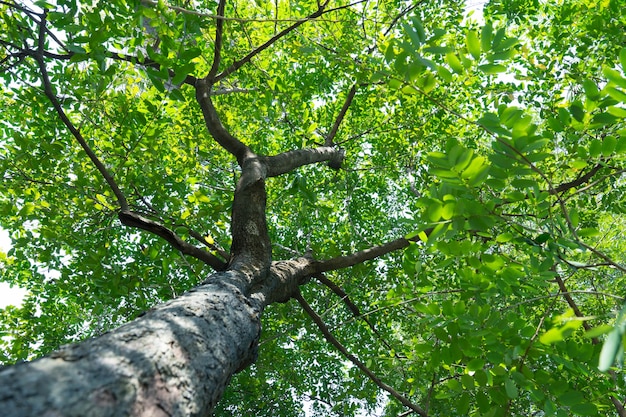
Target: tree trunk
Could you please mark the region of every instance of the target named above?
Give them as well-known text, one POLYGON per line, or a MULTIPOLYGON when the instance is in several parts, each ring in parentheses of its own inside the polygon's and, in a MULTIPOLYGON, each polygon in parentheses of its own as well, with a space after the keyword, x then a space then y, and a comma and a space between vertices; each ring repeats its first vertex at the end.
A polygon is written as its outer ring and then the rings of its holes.
POLYGON ((264 304, 258 297, 245 296, 234 282, 240 281, 235 271, 213 274, 206 283, 177 298, 152 309, 135 320, 111 332, 79 344, 64 347, 48 356, 31 362, 8 367, 0 372, 0 414, 6 417, 45 416, 116 416, 209 416, 220 398, 232 375, 255 360, 260 330, 260 317, 264 304))

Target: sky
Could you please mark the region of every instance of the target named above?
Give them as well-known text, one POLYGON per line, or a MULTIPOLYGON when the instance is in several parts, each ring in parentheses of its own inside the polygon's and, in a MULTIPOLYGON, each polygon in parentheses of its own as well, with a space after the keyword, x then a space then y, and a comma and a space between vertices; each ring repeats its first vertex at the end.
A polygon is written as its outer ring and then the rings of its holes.
MULTIPOLYGON (((13 305, 17 306, 21 305, 22 300, 25 294, 26 294, 26 290, 17 287, 11 288, 9 284, 4 282, 0 282, 0 308, 4 308, 8 305, 13 305)), ((0 252, 6 253, 11 247, 8 233, 4 230, 0 229, 0 252)))

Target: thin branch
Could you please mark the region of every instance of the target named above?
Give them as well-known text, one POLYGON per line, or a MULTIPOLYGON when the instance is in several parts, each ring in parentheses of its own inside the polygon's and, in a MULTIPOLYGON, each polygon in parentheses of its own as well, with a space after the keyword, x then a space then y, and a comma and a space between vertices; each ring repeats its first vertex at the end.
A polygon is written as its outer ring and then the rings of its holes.
POLYGON ((29 15, 33 14, 38 15, 38 13, 19 5, 15 3, 12 3, 4 1, 0 1, 0 4, 8 6, 8 7, 16 9, 25 13, 29 15))
POLYGON ((377 337, 385 346, 385 347, 391 351, 393 350, 392 346, 386 341, 367 317, 362 315, 359 308, 352 301, 349 296, 342 288, 326 277, 322 274, 319 274, 314 277, 326 286, 338 296, 344 303, 352 313, 354 317, 359 318, 366 322, 372 331, 377 337))
POLYGON ((341 110, 338 115, 332 128, 325 140, 325 146, 333 146, 335 137, 338 131, 339 127, 345 116, 349 107, 351 104, 356 92, 356 84, 354 84, 349 91, 347 95, 344 103, 341 110))
MULTIPOLYGON (((142 64, 137 57, 131 55, 127 55, 116 52, 106 52, 106 56, 112 59, 126 62, 142 67, 148 67, 153 68, 157 70, 161 70, 161 65, 155 61, 149 60, 145 60, 142 64)), ((195 86, 197 78, 191 75, 187 75, 182 82, 183 83, 191 86, 195 86)), ((176 73, 171 69, 167 69, 168 75, 172 78, 176 78, 176 73)), ((71 53, 66 56, 70 57, 75 54, 71 52, 71 53)))
POLYGON ((626 172, 626 169, 620 169, 612 172, 608 174, 602 176, 594 181, 591 182, 585 186, 576 190, 572 193, 566 196, 564 200, 567 200, 575 196, 576 194, 584 192, 590 189, 594 186, 600 183, 606 179, 615 176, 620 175, 626 172))
POLYGON ((514 309, 522 305, 531 303, 545 299, 550 298, 558 298, 567 294, 575 294, 590 295, 606 297, 612 298, 620 302, 624 302, 625 301, 624 297, 613 294, 603 292, 586 290, 573 290, 565 292, 561 292, 559 289, 559 292, 531 298, 528 298, 522 301, 508 306, 499 310, 501 311, 514 309))
POLYGON ((405 15, 409 13, 426 1, 422 0, 408 7, 403 11, 401 12, 396 16, 394 18, 387 29, 384 33, 383 36, 387 36, 400 19, 402 19, 405 15))
POLYGON ((145 230, 162 238, 167 241, 170 245, 184 254, 189 255, 201 261, 218 271, 226 270, 226 263, 207 251, 199 248, 184 241, 174 232, 158 222, 148 219, 136 213, 129 210, 121 210, 118 214, 120 220, 125 226, 134 227, 145 230))
POLYGON ((36 52, 31 51, 31 54, 38 64, 42 77, 45 94, 51 102, 55 110, 66 127, 79 143, 105 180, 115 195, 122 210, 128 210, 128 203, 125 196, 108 170, 93 151, 74 124, 69 120, 53 90, 44 59, 43 53, 44 49, 45 35, 46 15, 44 12, 39 28, 38 48, 36 52))
POLYGON ((626 417, 626 409, 621 401, 614 396, 612 394, 610 397, 612 402, 614 405, 618 413, 619 417, 626 417))
MULTIPOLYGON (((457 293, 461 293, 465 290, 459 289, 452 289, 448 290, 436 291, 428 292, 424 293, 418 296, 403 300, 399 302, 374 309, 361 314, 361 317, 372 315, 379 312, 393 307, 402 306, 409 304, 421 299, 432 296, 439 295, 457 293)), ((356 318, 351 318, 337 324, 334 328, 339 328, 349 323, 353 322, 356 318)))
POLYGON ((408 247, 411 241, 405 238, 400 238, 393 241, 366 249, 349 255, 336 257, 331 259, 318 261, 314 262, 312 266, 315 270, 313 273, 317 273, 330 271, 349 267, 370 260, 380 257, 394 251, 408 247))
POLYGON ((326 340, 332 344, 341 354, 358 368, 373 382, 380 388, 388 393, 402 404, 417 413, 423 417, 427 417, 426 411, 419 406, 415 404, 393 388, 385 383, 378 377, 363 363, 348 351, 332 334, 322 319, 311 307, 298 291, 295 297, 304 310, 310 317, 324 336, 326 340))
MULTIPOLYGON (((209 82, 209 84, 213 84, 213 80, 217 73, 219 68, 221 57, 221 51, 223 39, 223 30, 224 22, 222 19, 218 19, 216 23, 216 30, 214 46, 214 56, 211 68, 206 78, 209 82)), ((217 15, 222 17, 224 16, 226 0, 220 0, 217 10, 217 15)))
POLYGON ((318 10, 308 16, 304 19, 297 21, 271 38, 263 44, 249 53, 241 59, 236 61, 229 67, 213 79, 215 83, 228 76, 239 69, 248 62, 255 56, 266 49, 280 39, 288 34, 307 21, 315 19, 323 14, 325 6, 328 4, 329 0, 327 0, 319 6, 318 10))
POLYGON ((574 180, 561 184, 554 188, 549 189, 548 192, 551 194, 555 194, 560 193, 579 186, 591 180, 591 178, 604 166, 600 164, 596 164, 594 167, 585 174, 574 180))
MULTIPOLYGON (((304 18, 241 18, 220 16, 216 14, 201 12, 196 11, 177 6, 167 4, 166 7, 179 13, 197 16, 211 19, 244 23, 250 22, 253 23, 272 23, 274 24, 282 22, 295 22, 306 21, 310 19, 304 18)), ((142 4, 149 7, 155 7, 159 4, 157 1, 147 0, 141 0, 142 4)), ((335 23, 340 22, 339 20, 317 19, 317 21, 335 23)), ((367 1, 365 0, 361 0, 346 6, 340 7, 342 8, 349 7, 367 1)))

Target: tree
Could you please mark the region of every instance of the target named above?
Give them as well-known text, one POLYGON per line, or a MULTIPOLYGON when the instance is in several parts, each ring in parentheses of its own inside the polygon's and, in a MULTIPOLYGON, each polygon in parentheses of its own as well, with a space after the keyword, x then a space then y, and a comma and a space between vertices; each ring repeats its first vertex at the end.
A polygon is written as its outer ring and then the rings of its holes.
POLYGON ((141 2, 0 1, 2 100, 0 226, 11 233, 12 248, 0 258, 3 280, 30 290, 23 306, 2 309, 1 362, 12 365, 0 370, 0 399, 5 415, 274 415, 348 415, 363 412, 390 415, 625 415, 623 370, 612 366, 622 349, 622 292, 626 263, 621 235, 625 221, 626 49, 622 49, 626 18, 620 1, 575 0, 570 2, 492 1, 480 16, 470 17, 463 3, 443 1, 251 1, 141 2), (611 341, 603 353, 601 341, 606 333, 611 341))

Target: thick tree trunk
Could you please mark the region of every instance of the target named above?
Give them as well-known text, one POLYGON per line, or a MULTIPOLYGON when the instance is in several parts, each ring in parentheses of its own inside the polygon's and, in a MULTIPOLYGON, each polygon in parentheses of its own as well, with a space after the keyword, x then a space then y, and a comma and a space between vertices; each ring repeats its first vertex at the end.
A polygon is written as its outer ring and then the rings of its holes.
POLYGON ((232 283, 242 282, 234 271, 214 274, 207 282, 178 298, 154 308, 135 320, 111 332, 79 344, 68 346, 44 358, 0 370, 0 414, 6 417, 45 416, 112 416, 209 416, 220 398, 232 375, 254 361, 260 332, 260 316, 265 303, 258 298, 245 296, 237 285, 232 283))

